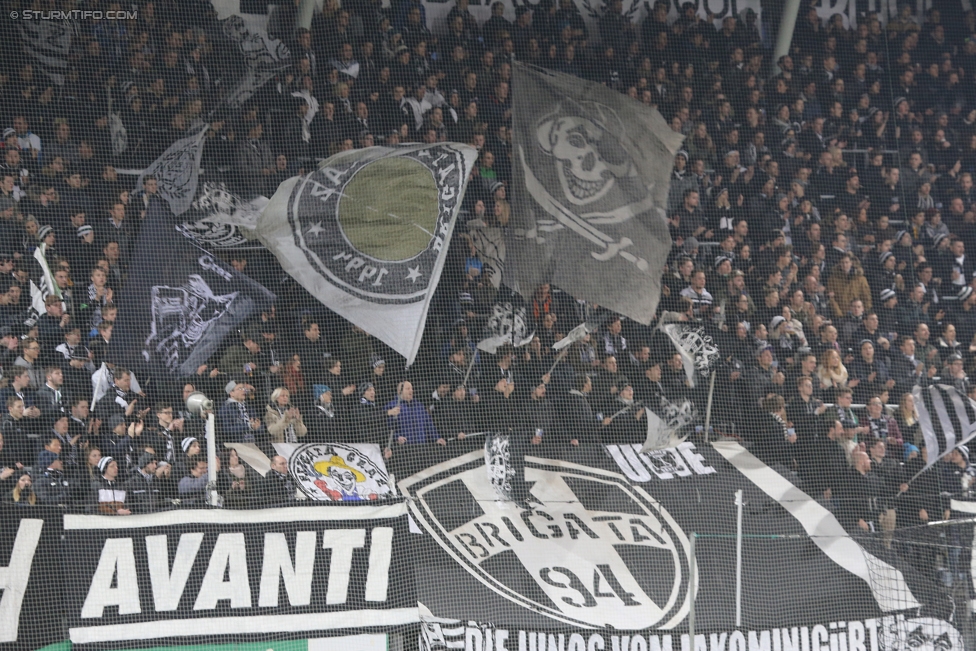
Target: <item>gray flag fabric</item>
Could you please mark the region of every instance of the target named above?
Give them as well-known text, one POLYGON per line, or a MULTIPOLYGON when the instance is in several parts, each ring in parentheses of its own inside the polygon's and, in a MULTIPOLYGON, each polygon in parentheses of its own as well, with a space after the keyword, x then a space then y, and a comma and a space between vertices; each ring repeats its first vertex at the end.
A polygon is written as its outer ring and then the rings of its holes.
POLYGON ((189 135, 176 141, 139 176, 137 187, 141 189, 144 178, 151 176, 157 179, 159 195, 169 204, 170 209, 174 215, 180 216, 191 207, 197 191, 201 160, 209 124, 200 125, 189 135))
POLYGON ((109 346, 109 360, 133 368, 147 367, 164 375, 180 377, 191 375, 217 351, 226 337, 239 328, 253 316, 270 309, 276 297, 271 292, 231 266, 197 247, 173 229, 171 216, 165 214, 164 203, 153 201, 135 247, 140 263, 131 267, 121 291, 121 301, 127 308, 121 311, 109 346))
POLYGON ((647 425, 647 432, 645 442, 641 449, 642 452, 676 447, 688 437, 687 428, 697 419, 698 414, 691 402, 686 399, 679 405, 661 397, 659 405, 646 405, 645 413, 647 425))
POLYGON ((58 86, 63 86, 68 68, 68 59, 74 37, 78 32, 78 22, 72 18, 68 19, 32 20, 17 20, 22 49, 27 58, 19 63, 32 63, 35 71, 41 73, 58 86))
POLYGON ((192 201, 191 208, 182 216, 182 220, 176 227, 178 231, 191 238, 199 245, 213 249, 264 249, 254 234, 258 219, 269 201, 267 197, 259 195, 249 199, 241 196, 222 182, 206 181, 200 185, 196 198, 192 201))
POLYGON ((307 176, 292 178, 281 184, 258 221, 256 234, 289 274, 330 309, 391 346, 412 363, 418 351, 430 301, 439 280, 470 171, 478 155, 474 148, 453 143, 392 148, 376 147, 336 154, 307 176))
POLYGON ((516 63, 514 68, 512 221, 505 266, 506 283, 527 297, 543 282, 550 282, 577 298, 590 301, 649 325, 658 304, 662 274, 671 245, 665 210, 673 158, 683 138, 671 130, 657 111, 601 85, 560 73, 550 72, 516 63))
POLYGON ((234 109, 241 108, 245 102, 257 92, 265 83, 290 65, 291 54, 286 45, 281 41, 270 37, 266 32, 250 28, 240 16, 232 16, 221 23, 221 30, 231 48, 236 52, 239 76, 228 86, 229 90, 223 99, 224 106, 234 109))

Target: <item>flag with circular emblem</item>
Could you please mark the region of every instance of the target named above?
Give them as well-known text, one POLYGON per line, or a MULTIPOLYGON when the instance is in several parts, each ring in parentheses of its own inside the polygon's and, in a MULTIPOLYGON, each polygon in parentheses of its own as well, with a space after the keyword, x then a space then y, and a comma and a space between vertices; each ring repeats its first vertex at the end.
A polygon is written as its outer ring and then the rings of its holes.
POLYGON ((470 171, 478 152, 465 144, 443 143, 392 148, 376 147, 336 154, 309 174, 283 182, 259 218, 256 234, 274 254, 286 271, 327 307, 391 346, 411 364, 419 347, 430 300, 440 276, 470 171))

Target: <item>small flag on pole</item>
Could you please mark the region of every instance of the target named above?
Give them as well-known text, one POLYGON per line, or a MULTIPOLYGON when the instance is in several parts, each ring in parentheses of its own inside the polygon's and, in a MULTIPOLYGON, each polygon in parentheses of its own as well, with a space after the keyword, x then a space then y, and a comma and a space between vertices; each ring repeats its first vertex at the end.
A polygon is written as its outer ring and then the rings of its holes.
POLYGON ((668 336, 677 351, 681 356, 687 378, 693 387, 696 383, 696 375, 700 374, 703 377, 708 377, 712 367, 719 360, 719 352, 712 339, 705 331, 704 326, 685 322, 675 322, 661 325, 659 329, 668 336))
POLYGON ((641 452, 675 447, 684 441, 687 436, 683 431, 697 419, 698 415, 697 411, 692 403, 686 399, 679 405, 662 397, 658 409, 645 408, 647 424, 647 436, 641 452))

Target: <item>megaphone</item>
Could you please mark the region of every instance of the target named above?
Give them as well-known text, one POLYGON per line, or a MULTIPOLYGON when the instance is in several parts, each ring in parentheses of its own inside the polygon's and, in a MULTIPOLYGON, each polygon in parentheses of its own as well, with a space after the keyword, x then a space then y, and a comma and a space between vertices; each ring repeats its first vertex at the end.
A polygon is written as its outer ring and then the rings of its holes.
POLYGON ((213 410, 214 404, 205 394, 196 391, 187 396, 186 403, 187 410, 196 415, 202 415, 213 410))

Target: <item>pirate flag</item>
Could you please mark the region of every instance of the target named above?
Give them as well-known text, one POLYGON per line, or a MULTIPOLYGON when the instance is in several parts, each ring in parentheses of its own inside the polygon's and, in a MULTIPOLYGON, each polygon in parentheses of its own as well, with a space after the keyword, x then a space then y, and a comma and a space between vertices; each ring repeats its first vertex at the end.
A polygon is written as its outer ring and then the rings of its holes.
POLYGON ((550 282, 577 298, 590 301, 649 325, 659 301, 661 275, 671 244, 665 212, 673 157, 680 147, 681 135, 672 132, 658 112, 601 85, 515 63, 513 76, 515 104, 513 111, 513 222, 507 245, 505 282, 527 297, 543 282, 550 282))

